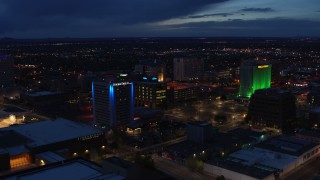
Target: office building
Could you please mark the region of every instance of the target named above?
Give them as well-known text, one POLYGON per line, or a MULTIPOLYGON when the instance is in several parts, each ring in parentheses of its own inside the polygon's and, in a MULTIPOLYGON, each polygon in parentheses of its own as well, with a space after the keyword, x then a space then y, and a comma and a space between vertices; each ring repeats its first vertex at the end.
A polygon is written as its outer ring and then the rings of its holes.
POLYGON ((141 106, 145 107, 156 108, 165 107, 166 105, 167 100, 166 95, 167 91, 166 90, 166 83, 156 82, 146 82, 140 81, 134 83, 135 91, 135 106, 141 106))
POLYGON ((241 64, 240 71, 240 89, 239 96, 241 97, 245 97, 250 98, 251 96, 257 89, 270 88, 271 82, 271 65, 267 63, 264 61, 246 61, 241 64))
POLYGON ((1 56, 0 54, 0 90, 2 89, 9 88, 14 86, 14 66, 13 59, 8 56, 1 56))
POLYGON ((158 82, 165 82, 166 66, 166 65, 163 61, 159 60, 156 60, 152 61, 141 61, 140 64, 135 65, 134 73, 139 74, 143 77, 152 79, 150 78, 153 78, 158 82))
POLYGON ((256 90, 254 94, 251 96, 248 111, 248 115, 247 117, 249 121, 256 125, 277 128, 282 129, 290 126, 292 122, 295 118, 296 114, 295 96, 291 93, 287 91, 278 89, 268 88, 270 89, 264 89, 256 90))
POLYGON ((174 58, 173 62, 174 68, 174 80, 177 81, 197 81, 201 80, 204 70, 204 63, 203 59, 191 58, 174 58))
POLYGON ((92 97, 94 116, 94 121, 95 125, 104 129, 109 129, 116 126, 125 126, 130 124, 130 126, 133 121, 134 101, 134 88, 133 83, 129 82, 122 82, 118 83, 108 82, 92 82, 92 97))
POLYGON ((167 85, 167 96, 168 102, 172 103, 181 102, 189 100, 193 100, 199 97, 201 94, 200 86, 199 85, 195 83, 177 82, 168 82, 167 85))

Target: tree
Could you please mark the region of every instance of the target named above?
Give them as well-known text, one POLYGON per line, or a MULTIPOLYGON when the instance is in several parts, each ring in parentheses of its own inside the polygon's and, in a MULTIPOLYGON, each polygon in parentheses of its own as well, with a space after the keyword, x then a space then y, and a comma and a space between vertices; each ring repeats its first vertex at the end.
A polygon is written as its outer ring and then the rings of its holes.
POLYGON ((224 114, 220 114, 222 113, 215 115, 214 119, 216 120, 214 121, 221 123, 225 123, 227 120, 227 116, 224 114))
POLYGON ((221 175, 217 177, 216 180, 225 180, 225 177, 222 175, 221 175))
POLYGON ((137 153, 135 156, 135 162, 143 167, 150 169, 154 169, 154 162, 152 158, 150 157, 152 156, 141 155, 137 153))
POLYGON ((195 171, 201 172, 203 169, 203 167, 204 165, 202 161, 192 157, 190 157, 189 159, 188 157, 186 164, 187 162, 187 167, 190 169, 188 170, 195 171))

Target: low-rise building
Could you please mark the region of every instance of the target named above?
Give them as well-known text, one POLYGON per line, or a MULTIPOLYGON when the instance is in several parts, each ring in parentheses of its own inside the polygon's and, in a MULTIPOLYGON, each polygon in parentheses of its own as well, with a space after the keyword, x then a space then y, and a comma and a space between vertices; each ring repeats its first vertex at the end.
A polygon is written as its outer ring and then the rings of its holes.
POLYGON ((64 154, 70 157, 81 156, 90 158, 90 150, 99 151, 104 144, 104 134, 99 129, 89 126, 64 119, 56 119, 50 120, 26 124, 16 125, 0 129, 0 171, 11 170, 17 168, 34 164, 36 155, 49 151, 57 151, 64 150, 64 154))
POLYGON ((209 141, 212 138, 213 134, 213 128, 211 124, 205 121, 192 121, 187 124, 187 139, 192 142, 202 144, 209 141))
POLYGON ((77 179, 86 180, 99 179, 103 180, 107 179, 118 180, 126 179, 120 175, 115 172, 105 173, 100 165, 84 159, 82 158, 74 158, 76 159, 71 159, 43 166, 25 170, 21 171, 8 175, 0 177, 1 179, 8 180, 40 180, 44 179, 49 180, 65 179, 72 180, 79 180, 77 179))
POLYGON ((292 136, 279 136, 268 140, 253 147, 237 151, 223 158, 218 158, 208 161, 204 165, 204 171, 210 173, 217 175, 222 175, 229 179, 275 179, 278 177, 282 177, 309 161, 320 155, 320 145, 317 144, 310 141, 302 140, 292 136))

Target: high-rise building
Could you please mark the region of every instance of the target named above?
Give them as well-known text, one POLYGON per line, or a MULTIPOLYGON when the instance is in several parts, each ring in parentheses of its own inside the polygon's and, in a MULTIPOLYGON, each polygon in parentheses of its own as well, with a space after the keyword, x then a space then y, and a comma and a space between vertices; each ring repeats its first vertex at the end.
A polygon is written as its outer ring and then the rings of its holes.
POLYGON ((129 82, 122 82, 118 83, 108 82, 92 82, 92 97, 94 116, 94 124, 102 128, 110 129, 112 127, 125 125, 131 125, 133 120, 134 110, 134 88, 133 83, 129 82))
POLYGON ((149 79, 154 78, 158 82, 165 82, 165 77, 166 71, 165 73, 166 68, 166 64, 162 61, 158 60, 153 60, 155 61, 141 61, 140 64, 135 65, 135 67, 134 72, 141 75, 141 76, 149 79))
POLYGON ((156 82, 148 82, 138 81, 140 82, 135 82, 135 105, 138 106, 146 106, 152 108, 166 107, 167 100, 166 96, 167 90, 166 83, 156 82))
POLYGON ((275 128, 284 129, 290 126, 291 123, 295 120, 296 114, 295 96, 291 93, 287 91, 279 89, 270 88, 268 89, 264 89, 256 90, 254 94, 251 96, 248 111, 248 117, 247 115, 248 120, 257 125, 275 128))
POLYGON ((168 102, 173 103, 181 102, 194 99, 197 99, 201 93, 200 86, 196 83, 178 82, 168 82, 167 85, 167 96, 168 102))
POLYGON ((1 56, 0 54, 0 89, 8 88, 9 87, 13 87, 14 85, 14 78, 13 59, 8 56, 1 56))
POLYGON ((240 91, 239 93, 240 97, 245 97, 250 98, 251 96, 257 89, 270 88, 271 84, 271 65, 267 63, 264 61, 246 61, 241 64, 240 71, 240 91))
POLYGON ((177 81, 197 81, 201 79, 203 74, 204 68, 204 63, 203 59, 189 58, 174 58, 173 64, 174 66, 174 80, 177 81))

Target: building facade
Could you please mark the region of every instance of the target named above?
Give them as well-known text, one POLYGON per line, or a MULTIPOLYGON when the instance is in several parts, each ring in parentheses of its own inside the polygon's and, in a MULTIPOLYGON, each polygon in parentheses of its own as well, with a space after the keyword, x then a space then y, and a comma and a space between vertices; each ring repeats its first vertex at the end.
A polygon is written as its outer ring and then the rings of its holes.
POLYGON ((276 128, 280 128, 281 129, 289 126, 294 120, 296 116, 296 107, 295 102, 296 100, 294 95, 290 92, 278 89, 274 89, 264 89, 256 90, 254 94, 251 96, 250 101, 248 112, 248 118, 252 123, 260 126, 264 126, 276 128))
POLYGON ((135 65, 135 67, 134 72, 143 76, 143 77, 150 78, 156 78, 157 82, 165 82, 166 68, 166 64, 163 62, 159 60, 156 60, 152 61, 141 61, 140 64, 135 65))
POLYGON ((174 82, 170 82, 168 83, 167 84, 167 96, 168 102, 173 103, 182 102, 190 100, 194 100, 198 98, 200 96, 201 92, 200 86, 194 83, 188 83, 174 82))
POLYGON ((203 59, 189 58, 174 58, 173 62, 174 68, 174 80, 177 81, 197 81, 201 79, 204 71, 204 63, 203 59))
POLYGON ((135 106, 142 106, 146 107, 155 108, 165 107, 166 105, 167 100, 166 95, 167 91, 166 90, 166 83, 152 82, 143 82, 139 81, 141 82, 135 82, 135 106))
POLYGON ((246 61, 241 64, 240 71, 240 89, 239 96, 241 97, 245 97, 250 98, 251 96, 257 89, 270 88, 271 84, 271 65, 263 61, 246 61))
POLYGON ((189 122, 187 125, 187 137, 188 141, 195 142, 193 143, 203 144, 211 139, 213 134, 213 128, 211 124, 205 121, 192 121, 194 122, 189 122))
POLYGON ((94 123, 99 127, 109 129, 116 126, 122 125, 126 125, 131 123, 133 119, 134 103, 134 88, 133 83, 129 82, 112 83, 106 82, 92 82, 92 99, 94 115, 94 123))

